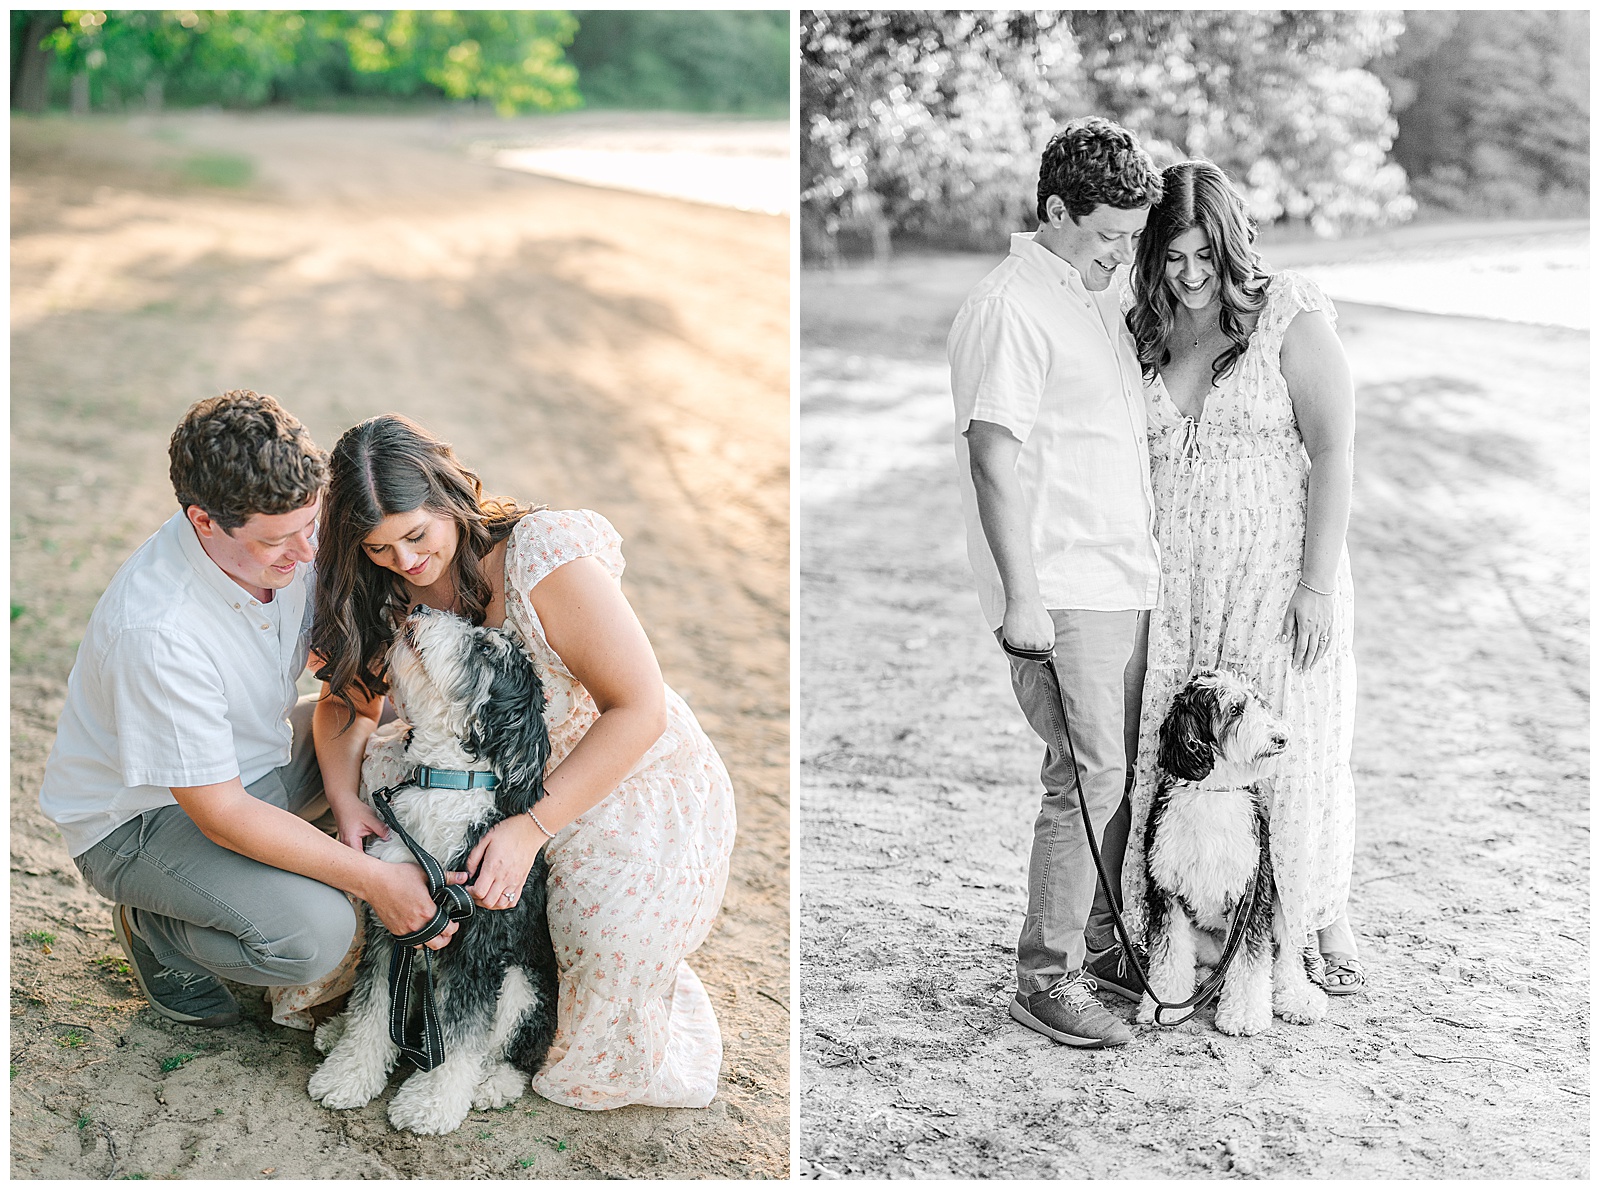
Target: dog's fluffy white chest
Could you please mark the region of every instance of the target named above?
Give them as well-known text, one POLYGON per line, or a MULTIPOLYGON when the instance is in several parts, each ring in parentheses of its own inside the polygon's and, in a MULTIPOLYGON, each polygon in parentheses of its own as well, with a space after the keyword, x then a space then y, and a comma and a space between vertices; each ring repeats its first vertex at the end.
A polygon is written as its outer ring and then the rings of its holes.
POLYGON ((1159 887, 1180 897, 1197 915, 1196 925, 1206 929, 1222 929, 1226 923, 1226 913, 1235 905, 1257 867, 1259 856, 1253 795, 1250 790, 1205 790, 1192 786, 1176 786, 1170 793, 1168 803, 1158 825, 1156 838, 1149 842, 1148 861, 1150 873, 1159 887))
MULTIPOLYGON (((391 804, 400 823, 418 844, 436 858, 441 865, 448 865, 463 846, 473 828, 487 819, 494 809, 494 794, 486 790, 454 791, 407 786, 392 795, 391 804)), ((417 862, 397 834, 391 833, 390 839, 371 843, 368 854, 388 862, 417 862)))

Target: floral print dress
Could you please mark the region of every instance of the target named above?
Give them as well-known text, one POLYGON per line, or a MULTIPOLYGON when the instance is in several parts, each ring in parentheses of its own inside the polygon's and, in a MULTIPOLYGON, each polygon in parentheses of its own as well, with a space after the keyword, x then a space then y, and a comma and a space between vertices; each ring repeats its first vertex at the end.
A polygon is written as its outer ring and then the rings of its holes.
MULTIPOLYGON (((546 1098, 575 1108, 600 1109, 635 1103, 661 1107, 705 1107, 716 1093, 722 1054, 720 1032, 709 997, 684 958, 706 939, 722 901, 736 828, 732 783, 714 747, 681 697, 667 689, 668 728, 612 794, 559 832, 544 850, 550 866, 547 913, 560 971, 557 1035, 549 1064, 533 1079, 533 1089, 546 1098)), ((544 683, 552 768, 568 754, 600 714, 592 699, 550 646, 528 595, 542 579, 564 563, 592 555, 618 580, 624 568, 620 536, 597 512, 535 511, 518 522, 506 551, 506 622, 534 658, 544 683)))
POLYGON ((1131 924, 1146 921, 1144 832, 1155 785, 1158 733, 1173 698, 1191 671, 1211 667, 1229 667, 1253 682, 1290 731, 1290 744, 1270 785, 1271 861, 1291 940, 1304 949, 1343 911, 1348 896, 1354 841, 1354 794, 1350 766, 1356 687, 1353 647, 1353 592, 1347 551, 1341 553, 1335 584, 1335 618, 1327 654, 1309 671, 1292 667, 1290 642, 1280 638, 1287 605, 1301 574, 1310 467, 1278 356, 1288 327, 1301 311, 1321 311, 1333 323, 1336 310, 1312 282, 1292 272, 1274 274, 1256 328, 1232 373, 1210 392, 1198 422, 1179 413, 1159 376, 1145 388, 1157 532, 1162 558, 1162 601, 1151 620, 1130 835, 1124 869, 1124 896, 1131 924))

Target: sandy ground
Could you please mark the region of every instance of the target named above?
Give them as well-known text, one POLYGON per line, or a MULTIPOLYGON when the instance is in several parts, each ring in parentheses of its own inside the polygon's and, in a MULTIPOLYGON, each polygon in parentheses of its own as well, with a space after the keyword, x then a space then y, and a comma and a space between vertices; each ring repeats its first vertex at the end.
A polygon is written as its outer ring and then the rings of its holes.
POLYGON ((1236 1040, 1215 1032, 1208 1011, 1177 1029, 1143 1028, 1119 1051, 1070 1051, 1017 1026, 1007 1017, 1042 745, 1026 730, 971 588, 955 483, 942 339, 964 293, 994 262, 972 256, 900 260, 886 272, 806 273, 802 279, 800 684, 802 1008, 797 1171, 802 1177, 1347 1178, 1585 1178, 1589 1177, 1588 337, 1585 333, 1344 305, 1340 331, 1358 382, 1357 480, 1349 541, 1357 589, 1360 698, 1355 757, 1359 823, 1350 911, 1371 976, 1366 996, 1335 1001, 1325 1022, 1236 1040))
POLYGON ((483 146, 620 126, 619 118, 578 115, 561 121, 193 115, 123 121, 13 121, 12 197, 11 1173, 16 1177, 786 1177, 788 1166, 788 220, 600 190, 492 168, 483 146), (354 420, 390 409, 410 414, 451 440, 492 490, 559 507, 592 506, 618 525, 630 563, 624 586, 654 642, 668 680, 690 701, 727 762, 737 787, 740 834, 722 919, 695 961, 719 1014, 726 1048, 720 1093, 709 1110, 578 1112, 529 1096, 438 1139, 393 1132, 383 1114, 390 1092, 361 1111, 326 1112, 304 1094, 316 1057, 309 1035, 275 1027, 257 993, 239 988, 247 1019, 218 1033, 170 1025, 149 1011, 121 964, 104 903, 83 884, 34 800, 78 640, 92 605, 116 566, 172 512, 165 440, 188 403, 231 387, 251 387, 283 399, 326 448, 354 420))

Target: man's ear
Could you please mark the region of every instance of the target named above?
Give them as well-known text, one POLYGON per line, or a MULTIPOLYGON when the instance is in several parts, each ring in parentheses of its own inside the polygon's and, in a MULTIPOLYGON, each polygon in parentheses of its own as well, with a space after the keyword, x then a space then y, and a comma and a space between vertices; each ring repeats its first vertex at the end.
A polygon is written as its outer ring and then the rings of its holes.
POLYGON ((210 539, 224 532, 221 526, 204 510, 200 506, 192 504, 185 507, 185 513, 196 532, 202 539, 210 539))

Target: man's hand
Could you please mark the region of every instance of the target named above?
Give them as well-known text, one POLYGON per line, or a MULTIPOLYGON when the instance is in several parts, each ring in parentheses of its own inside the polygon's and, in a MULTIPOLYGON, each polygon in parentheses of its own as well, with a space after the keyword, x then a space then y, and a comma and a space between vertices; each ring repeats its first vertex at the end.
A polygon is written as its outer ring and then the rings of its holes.
MULTIPOLYGON (((375 861, 377 868, 370 880, 365 899, 391 934, 398 936, 412 933, 425 927, 437 915, 438 907, 429 894, 426 878, 421 867, 410 862, 388 863, 375 861)), ((424 944, 428 948, 438 950, 446 946, 460 924, 452 920, 439 935, 424 944)), ((465 883, 466 873, 446 873, 447 882, 453 884, 465 883)))
POLYGON ((1051 615, 1041 602, 1036 600, 1031 602, 1007 602, 1002 625, 1002 638, 1014 648, 1030 651, 1052 651, 1055 643, 1055 627, 1051 615))

